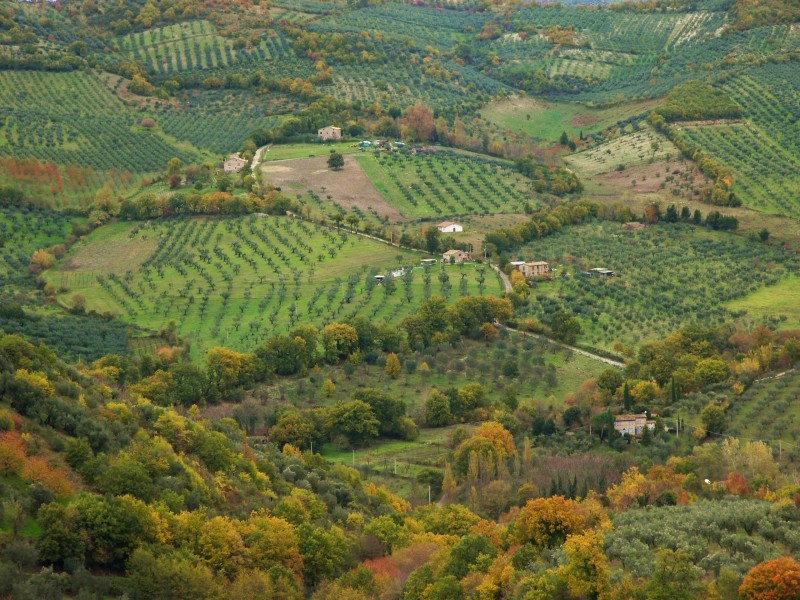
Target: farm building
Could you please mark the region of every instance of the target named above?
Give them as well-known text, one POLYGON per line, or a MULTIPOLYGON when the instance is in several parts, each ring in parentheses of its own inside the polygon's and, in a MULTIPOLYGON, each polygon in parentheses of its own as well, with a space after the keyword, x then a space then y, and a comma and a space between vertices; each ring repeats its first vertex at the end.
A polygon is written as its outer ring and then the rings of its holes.
POLYGON ((615 272, 606 268, 594 268, 589 271, 592 275, 592 276, 596 275, 606 277, 615 277, 615 272))
POLYGON ((549 272, 549 264, 544 261, 536 261, 532 262, 524 262, 515 266, 525 278, 528 278, 536 276, 545 275, 549 272))
POLYGON ((333 126, 328 126, 318 130, 318 138, 323 141, 341 139, 342 135, 342 132, 341 128, 333 126))
POLYGON ((223 167, 225 173, 237 173, 241 171, 248 162, 236 153, 230 155, 228 159, 224 163, 223 167))
POLYGON ((450 233, 463 232, 463 227, 459 224, 451 222, 446 221, 438 224, 437 227, 440 232, 445 233, 450 233))
POLYGON ((624 414, 616 416, 614 427, 621 435, 627 435, 640 438, 645 428, 652 430, 651 431, 655 429, 655 421, 649 420, 646 413, 640 414, 624 414))
POLYGON ((438 262, 436 259, 429 259, 425 258, 427 259, 421 259, 420 262, 423 266, 427 266, 434 265, 438 262))
POLYGON ((467 262, 471 260, 471 257, 469 253, 461 250, 453 249, 443 253, 442 260, 443 263, 453 263, 457 264, 467 262))

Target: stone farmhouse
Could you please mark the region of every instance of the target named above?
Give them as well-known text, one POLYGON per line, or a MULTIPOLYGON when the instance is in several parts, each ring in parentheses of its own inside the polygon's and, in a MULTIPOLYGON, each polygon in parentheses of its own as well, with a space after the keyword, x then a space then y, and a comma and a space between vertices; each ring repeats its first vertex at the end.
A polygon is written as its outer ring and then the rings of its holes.
POLYGON ((516 263, 515 266, 526 279, 532 277, 545 275, 549 273, 549 264, 544 261, 536 261, 532 262, 526 262, 516 263))
POLYGON ((342 138, 342 132, 341 128, 333 126, 328 126, 322 128, 318 130, 318 138, 322 141, 337 140, 342 138))
POLYGON ((236 153, 230 155, 228 159, 224 163, 224 173, 237 173, 241 171, 248 162, 236 153))
POLYGON ((614 427, 621 435, 628 435, 634 437, 640 437, 646 428, 652 431, 655 429, 655 420, 649 420, 646 413, 640 414, 621 414, 616 417, 614 427))
POLYGON ((467 252, 461 250, 454 249, 450 250, 442 254, 442 263, 448 264, 453 263, 458 264, 470 261, 472 256, 467 252))

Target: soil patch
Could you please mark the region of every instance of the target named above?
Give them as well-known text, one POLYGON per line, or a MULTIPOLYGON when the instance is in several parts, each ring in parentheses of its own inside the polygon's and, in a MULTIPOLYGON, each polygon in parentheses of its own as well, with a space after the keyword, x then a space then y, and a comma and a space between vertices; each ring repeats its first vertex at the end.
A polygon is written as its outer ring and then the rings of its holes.
POLYGON ((591 125, 597 122, 598 120, 595 116, 591 115, 580 115, 570 119, 569 121, 572 125, 580 127, 591 125))
POLYGON ((593 180, 608 188, 622 189, 639 194, 667 193, 673 195, 676 200, 687 199, 694 189, 700 189, 706 185, 706 179, 697 169, 694 164, 689 162, 663 161, 657 161, 650 164, 626 168, 622 171, 613 171, 593 177, 593 180), (671 191, 677 189, 677 194, 671 191))
POLYGON ((352 156, 344 155, 345 165, 341 171, 333 171, 327 168, 327 160, 326 156, 262 163, 260 168, 267 181, 273 186, 294 190, 313 191, 325 200, 330 195, 330 200, 348 210, 356 208, 365 213, 373 211, 395 223, 405 220, 393 206, 388 203, 374 186, 352 156))

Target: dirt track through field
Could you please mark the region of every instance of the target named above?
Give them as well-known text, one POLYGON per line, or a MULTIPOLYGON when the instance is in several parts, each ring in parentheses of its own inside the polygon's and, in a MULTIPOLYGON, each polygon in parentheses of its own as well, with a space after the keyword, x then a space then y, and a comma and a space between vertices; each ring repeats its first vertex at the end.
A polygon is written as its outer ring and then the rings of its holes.
POLYGON ((318 194, 325 201, 329 195, 332 201, 347 209, 357 208, 366 214, 372 209, 380 216, 388 219, 392 222, 404 221, 402 215, 382 197, 352 156, 344 155, 345 165, 341 171, 332 171, 327 166, 327 158, 323 156, 311 158, 263 162, 260 168, 265 178, 271 185, 282 188, 284 192, 291 195, 311 190, 318 194))

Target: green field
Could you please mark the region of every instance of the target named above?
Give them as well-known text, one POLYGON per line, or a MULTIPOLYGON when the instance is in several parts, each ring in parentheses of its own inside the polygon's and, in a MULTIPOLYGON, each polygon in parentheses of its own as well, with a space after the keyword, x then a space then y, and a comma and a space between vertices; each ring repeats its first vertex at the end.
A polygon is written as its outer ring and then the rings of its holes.
POLYGON ((356 153, 358 149, 355 142, 348 141, 338 142, 311 143, 299 144, 287 144, 271 145, 268 150, 261 155, 262 161, 271 161, 304 158, 329 155, 332 150, 343 154, 348 153, 356 153))
POLYGON ((179 334, 189 338, 198 356, 217 344, 241 350, 251 350, 267 336, 288 330, 296 324, 310 322, 319 326, 359 315, 394 323, 411 313, 419 302, 432 294, 441 294, 452 300, 467 294, 498 294, 503 290, 498 277, 486 267, 472 265, 437 267, 426 270, 419 266, 420 255, 339 230, 291 219, 252 215, 234 219, 197 218, 137 223, 115 223, 96 231, 47 274, 47 279, 61 290, 60 300, 69 305, 75 292, 86 296, 88 308, 119 315, 123 320, 150 329, 160 329, 175 320, 179 334), (374 276, 405 265, 410 266, 403 277, 393 277, 394 291, 378 283, 374 276))
POLYGON ((556 235, 530 244, 523 249, 523 256, 540 260, 555 260, 559 269, 553 282, 540 284, 533 290, 530 307, 522 312, 546 321, 548 315, 562 306, 573 312, 581 322, 584 332, 581 340, 594 346, 608 348, 617 340, 631 346, 656 337, 663 337, 689 324, 711 326, 734 320, 731 303, 776 284, 797 267, 797 258, 771 247, 739 237, 689 226, 675 225, 651 226, 640 232, 627 232, 618 224, 600 223, 568 228, 556 235), (602 266, 616 272, 616 278, 586 278, 579 275, 583 270, 602 266))
POLYGON ((358 163, 383 197, 407 218, 417 218, 507 212, 520 213, 527 202, 535 207, 541 205, 534 199, 529 180, 513 171, 509 163, 483 158, 475 155, 440 151, 433 154, 420 154, 416 156, 398 153, 374 156, 371 152, 357 158, 358 163))
POLYGON ((555 141, 566 131, 569 136, 589 135, 606 129, 625 119, 647 113, 655 103, 650 101, 625 103, 604 108, 595 108, 575 103, 543 101, 528 97, 515 96, 507 99, 492 103, 480 111, 480 116, 505 131, 524 134, 537 139, 555 141))
POLYGON ((773 285, 760 289, 745 297, 728 303, 727 308, 736 313, 743 313, 742 318, 747 318, 759 323, 768 323, 781 328, 800 328, 800 279, 796 275, 792 275, 773 285))

